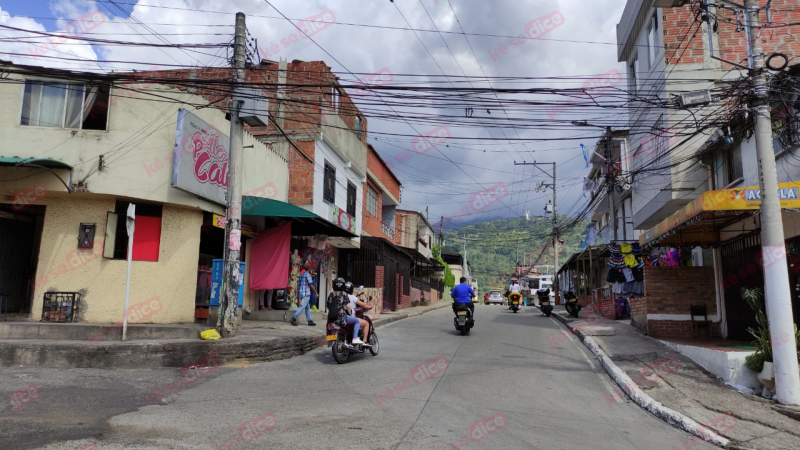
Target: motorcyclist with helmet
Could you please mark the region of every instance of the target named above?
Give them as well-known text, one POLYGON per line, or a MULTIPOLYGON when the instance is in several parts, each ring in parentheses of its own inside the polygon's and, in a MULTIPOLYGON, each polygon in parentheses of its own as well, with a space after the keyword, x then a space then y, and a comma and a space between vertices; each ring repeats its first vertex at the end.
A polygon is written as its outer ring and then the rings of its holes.
MULTIPOLYGON (((511 281, 511 283, 509 287, 505 293, 505 297, 507 298, 513 293, 521 293, 521 287, 518 282, 518 279, 514 276, 511 281)), ((511 309, 515 306, 511 305, 510 304, 509 309, 511 309)))
MULTIPOLYGON (((372 309, 372 307, 363 302, 353 295, 354 289, 354 284, 349 281, 345 283, 345 291, 348 295, 349 302, 347 306, 350 316, 354 317, 359 320, 360 326, 363 331, 363 335, 366 340, 369 336, 369 323, 364 319, 356 318, 356 307, 359 306, 366 310, 372 309)), ((357 336, 358 329, 354 329, 354 336, 357 336)), ((363 343, 362 341, 357 343, 363 343)))
POLYGON ((353 324, 353 335, 352 344, 365 344, 359 337, 360 320, 349 314, 350 300, 346 288, 346 281, 340 277, 334 280, 332 284, 333 290, 328 296, 326 300, 326 305, 328 312, 328 321, 336 323, 340 326, 344 327, 348 324, 353 324))

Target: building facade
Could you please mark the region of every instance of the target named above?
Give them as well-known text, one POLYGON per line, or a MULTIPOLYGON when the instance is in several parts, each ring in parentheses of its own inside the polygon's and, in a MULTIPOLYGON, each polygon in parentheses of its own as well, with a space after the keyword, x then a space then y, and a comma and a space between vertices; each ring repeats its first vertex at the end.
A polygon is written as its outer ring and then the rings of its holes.
MULTIPOLYGON (((129 204, 136 205, 136 225, 132 247, 130 307, 156 299, 160 305, 157 312, 139 320, 150 323, 194 322, 198 313, 196 301, 214 259, 221 258, 225 231, 217 226, 225 211, 227 145, 229 124, 222 110, 192 106, 207 103, 199 95, 168 85, 114 76, 106 76, 3 63, 2 69, 13 83, 0 84, 0 98, 7 107, 0 112, 0 189, 5 194, 0 200, 0 272, 3 295, 2 313, 37 320, 45 316, 55 293, 78 294, 79 304, 47 313, 60 320, 65 315, 84 322, 111 323, 123 320, 128 244, 125 219, 129 204)), ((243 192, 250 197, 280 201, 288 200, 289 176, 287 158, 245 133, 243 192)), ((259 231, 245 219, 243 262, 249 262, 250 235, 259 231)))

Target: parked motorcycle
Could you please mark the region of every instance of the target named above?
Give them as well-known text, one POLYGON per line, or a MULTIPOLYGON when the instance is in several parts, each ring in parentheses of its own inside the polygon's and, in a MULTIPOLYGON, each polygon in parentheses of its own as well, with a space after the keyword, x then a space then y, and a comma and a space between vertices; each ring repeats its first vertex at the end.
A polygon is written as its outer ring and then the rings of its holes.
POLYGON ((521 294, 514 292, 516 293, 511 293, 509 296, 509 302, 511 306, 512 311, 517 314, 517 311, 521 310, 521 298, 522 300, 521 294))
POLYGON ((328 323, 326 339, 329 348, 332 348, 332 355, 338 364, 343 364, 348 361, 353 354, 359 353, 363 353, 368 350, 373 356, 377 356, 379 352, 379 341, 373 323, 369 316, 365 315, 363 308, 356 307, 356 318, 367 320, 370 331, 368 336, 362 339, 367 344, 352 344, 354 324, 349 324, 344 327, 334 323, 328 323))
POLYGON ((470 330, 474 325, 474 320, 472 316, 472 313, 465 303, 455 303, 455 310, 454 325, 456 330, 460 331, 462 336, 469 334, 470 330))
POLYGON ((540 289, 536 291, 541 311, 543 312, 545 316, 550 317, 553 309, 552 301, 551 303, 550 299, 550 289, 540 289))
POLYGON ((581 307, 578 301, 576 296, 573 291, 564 291, 563 295, 566 301, 565 307, 568 313, 573 316, 577 318, 579 314, 581 307))

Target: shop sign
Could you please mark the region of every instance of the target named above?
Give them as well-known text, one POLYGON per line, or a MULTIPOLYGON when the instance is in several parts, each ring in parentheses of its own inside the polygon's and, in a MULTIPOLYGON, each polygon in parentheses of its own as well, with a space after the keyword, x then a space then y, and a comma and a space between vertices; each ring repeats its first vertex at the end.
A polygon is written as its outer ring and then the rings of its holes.
MULTIPOLYGON (((663 235, 700 214, 709 211, 728 211, 755 210, 760 208, 761 204, 760 188, 756 186, 742 188, 707 191, 680 210, 661 222, 645 233, 645 243, 663 235)), ((781 208, 800 208, 800 182, 795 181, 778 184, 778 196, 781 208)))
MULTIPOLYGON (((247 224, 241 223, 241 229, 242 235, 246 237, 253 238, 257 237, 257 230, 252 226, 247 224)), ((213 214, 212 225, 218 228, 224 229, 226 228, 227 220, 226 216, 219 215, 217 214, 213 214)))
POLYGON ((332 221, 339 226, 344 229, 356 234, 355 219, 348 213, 337 206, 333 206, 333 214, 332 221))
POLYGON ((183 109, 179 109, 171 179, 171 186, 221 205, 225 205, 228 180, 229 144, 228 136, 195 115, 183 109))

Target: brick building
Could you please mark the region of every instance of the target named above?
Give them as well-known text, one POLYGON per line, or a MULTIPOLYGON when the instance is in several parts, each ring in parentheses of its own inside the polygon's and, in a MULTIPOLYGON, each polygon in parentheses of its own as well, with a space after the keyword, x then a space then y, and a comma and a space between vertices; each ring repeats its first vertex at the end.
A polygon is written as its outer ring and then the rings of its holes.
MULTIPOLYGON (((749 341, 748 327, 755 326, 754 314, 742 297, 739 289, 763 287, 763 272, 768 266, 761 255, 759 203, 759 177, 752 122, 747 113, 747 89, 739 83, 750 74, 721 59, 746 65, 746 26, 731 8, 712 5, 708 15, 699 12, 696 2, 669 2, 658 0, 628 0, 617 29, 618 61, 625 63, 631 107, 628 124, 630 146, 621 157, 634 174, 644 168, 652 169, 630 180, 633 188, 617 200, 630 204, 630 219, 644 249, 656 255, 674 250, 680 253, 680 267, 649 267, 645 279, 645 297, 631 302, 634 323, 650 334, 665 338, 693 336, 689 305, 703 306, 717 336, 749 341), (723 93, 724 100, 689 108, 677 108, 675 100, 681 94, 696 91, 723 93), (747 192, 755 196, 748 203, 744 198, 747 192)), ((800 142, 795 136, 798 113, 797 93, 800 65, 794 65, 800 51, 796 27, 783 25, 800 22, 800 11, 795 0, 772 0, 772 26, 766 25, 767 16, 762 9, 759 39, 767 57, 779 51, 790 61, 784 70, 771 73, 774 146, 781 192, 787 257, 800 260, 798 219, 794 194, 800 186, 800 168, 792 163, 800 142)), ((800 298, 792 291, 796 323, 800 317, 800 298)), ((800 274, 789 273, 791 284, 800 283, 800 274)), ((767 7, 767 0, 759 0, 759 6, 767 7)))

